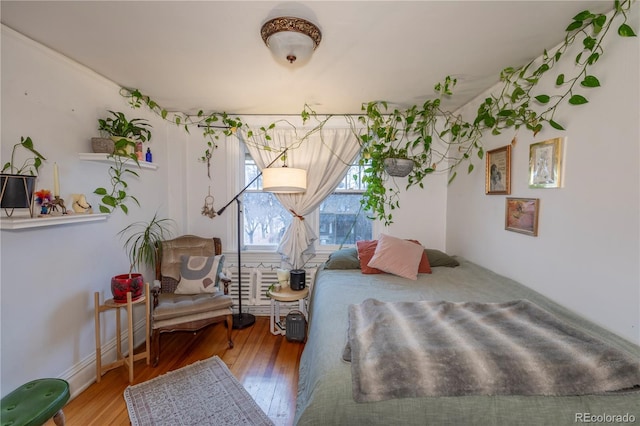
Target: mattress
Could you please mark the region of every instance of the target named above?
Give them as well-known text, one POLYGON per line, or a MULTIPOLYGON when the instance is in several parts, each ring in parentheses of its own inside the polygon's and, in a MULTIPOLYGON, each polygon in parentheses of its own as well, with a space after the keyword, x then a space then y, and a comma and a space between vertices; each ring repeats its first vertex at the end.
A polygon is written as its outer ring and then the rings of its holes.
POLYGON ((459 267, 433 267, 433 274, 420 274, 416 282, 388 274, 362 274, 359 269, 336 270, 320 269, 310 295, 308 340, 301 358, 300 374, 294 423, 298 425, 342 425, 346 424, 383 425, 566 425, 599 420, 603 422, 616 423, 640 421, 640 392, 632 391, 595 395, 569 396, 526 396, 518 395, 486 396, 447 396, 391 399, 383 401, 359 403, 354 401, 352 391, 351 365, 341 359, 347 337, 349 305, 360 303, 369 298, 387 301, 441 300, 455 302, 473 301, 485 303, 527 299, 571 325, 640 360, 640 347, 588 321, 538 293, 512 280, 459 257, 459 267))

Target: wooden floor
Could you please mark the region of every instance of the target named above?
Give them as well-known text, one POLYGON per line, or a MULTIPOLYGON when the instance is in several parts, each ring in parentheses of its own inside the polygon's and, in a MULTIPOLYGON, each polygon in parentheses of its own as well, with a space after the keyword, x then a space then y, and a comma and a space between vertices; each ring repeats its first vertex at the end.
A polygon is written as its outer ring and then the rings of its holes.
MULTIPOLYGON (((218 355, 267 415, 278 425, 292 425, 295 411, 299 361, 304 345, 300 343, 288 342, 285 337, 272 335, 269 330, 269 317, 257 317, 255 325, 241 330, 233 330, 234 349, 229 349, 225 341, 226 331, 222 323, 208 327, 195 334, 186 332, 162 334, 160 360, 157 367, 147 366, 145 360, 136 361, 134 369, 135 380, 133 384, 139 383, 203 359, 218 355)), ((93 384, 64 407, 67 426, 107 425, 129 425, 130 423, 123 395, 125 388, 129 385, 127 372, 124 367, 119 367, 104 374, 100 383, 93 384)), ((46 425, 55 426, 51 419, 46 425)))

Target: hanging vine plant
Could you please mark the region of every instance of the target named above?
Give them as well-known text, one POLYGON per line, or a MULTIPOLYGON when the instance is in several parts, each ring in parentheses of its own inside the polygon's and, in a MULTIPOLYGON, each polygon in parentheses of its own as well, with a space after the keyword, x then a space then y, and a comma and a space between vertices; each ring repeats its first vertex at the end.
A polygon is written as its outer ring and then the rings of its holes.
MULTIPOLYGON (((603 42, 618 18, 623 19, 616 32, 621 37, 635 37, 635 33, 628 23, 628 14, 634 2, 630 0, 615 0, 611 16, 584 11, 577 14, 566 28, 564 40, 554 52, 550 53, 545 50, 540 57, 521 67, 506 67, 500 74, 501 89, 497 95, 490 95, 479 106, 475 117, 468 122, 459 115, 441 108, 442 99, 453 96, 456 80, 448 76, 434 87, 436 96, 419 106, 415 105, 405 109, 395 108, 390 111, 388 102, 382 101, 362 103, 362 113, 354 124, 352 116, 345 116, 361 145, 360 164, 366 167, 363 182, 367 185, 361 202, 364 209, 387 225, 393 222, 393 211, 399 207, 400 188, 385 170, 384 159, 397 155, 412 160, 415 165, 407 177, 405 190, 416 185, 423 189, 425 176, 437 172, 449 173, 449 183, 454 179, 461 164, 468 163, 467 172, 472 173, 474 166, 471 160, 475 155, 481 160, 485 154, 480 138, 487 132, 496 135, 508 130, 516 132, 523 127, 537 135, 546 125, 558 130, 564 130, 564 126, 555 119, 557 108, 565 103, 572 105, 582 105, 588 103, 587 91, 600 86, 600 81, 590 70, 604 55, 603 42), (574 57, 575 71, 574 75, 558 74, 554 77, 557 93, 535 93, 541 79, 550 73, 567 52, 579 39, 583 49, 574 57)), ((145 105, 164 119, 172 122, 189 132, 189 127, 198 126, 204 129, 202 134, 210 141, 201 161, 207 161, 216 147, 215 142, 222 134, 229 136, 242 128, 250 139, 255 132, 238 118, 231 118, 225 113, 205 113, 201 110, 194 118, 181 113, 170 114, 147 96, 134 89, 122 89, 121 94, 129 99, 133 108, 145 105)), ((312 119, 317 120, 315 125, 301 140, 322 128, 334 115, 325 115, 321 118, 306 104, 301 113, 303 124, 312 119)), ((271 140, 267 132, 275 127, 274 123, 258 130, 267 142, 271 140)))

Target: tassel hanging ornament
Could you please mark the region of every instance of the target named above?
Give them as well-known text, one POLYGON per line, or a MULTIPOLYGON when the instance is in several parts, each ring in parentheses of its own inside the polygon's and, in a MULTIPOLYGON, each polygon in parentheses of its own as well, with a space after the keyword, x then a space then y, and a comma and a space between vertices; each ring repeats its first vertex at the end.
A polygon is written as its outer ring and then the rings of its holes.
POLYGON ((210 186, 209 188, 209 193, 205 198, 205 202, 201 212, 203 216, 206 216, 210 218, 213 218, 217 215, 213 206, 214 202, 214 197, 211 195, 210 190, 210 186))

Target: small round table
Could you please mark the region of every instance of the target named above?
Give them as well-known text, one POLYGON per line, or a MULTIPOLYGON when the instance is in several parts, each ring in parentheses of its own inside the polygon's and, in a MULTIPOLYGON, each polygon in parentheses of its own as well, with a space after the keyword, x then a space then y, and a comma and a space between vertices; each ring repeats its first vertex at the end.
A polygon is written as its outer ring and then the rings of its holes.
POLYGON ((280 302, 293 302, 298 301, 299 309, 308 321, 308 317, 306 307, 305 300, 309 292, 308 286, 301 290, 292 290, 288 285, 287 287, 283 287, 278 291, 271 289, 267 292, 267 296, 271 299, 270 320, 270 330, 273 335, 286 335, 286 329, 284 324, 282 324, 280 316, 280 302))

